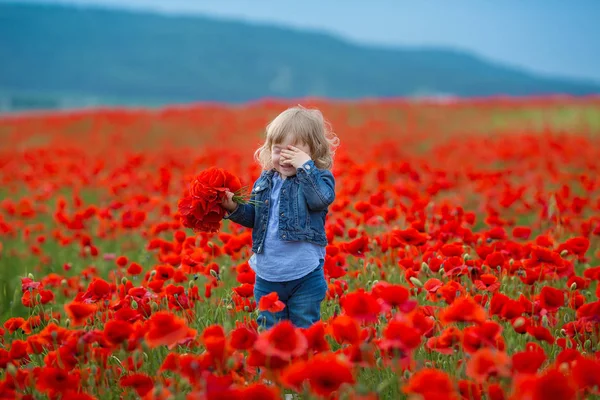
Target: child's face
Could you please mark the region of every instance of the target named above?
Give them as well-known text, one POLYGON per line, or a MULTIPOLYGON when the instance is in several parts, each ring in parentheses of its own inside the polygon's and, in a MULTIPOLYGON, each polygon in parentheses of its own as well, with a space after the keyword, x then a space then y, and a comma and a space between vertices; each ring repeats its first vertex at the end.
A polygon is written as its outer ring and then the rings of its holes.
POLYGON ((295 143, 296 139, 290 134, 282 143, 274 144, 271 150, 271 157, 274 167, 279 174, 283 177, 290 177, 296 175, 296 168, 291 165, 285 165, 281 164, 282 160, 281 159, 280 153, 282 149, 287 149, 287 145, 292 145, 296 147, 310 156, 311 156, 309 146, 303 143, 295 143))

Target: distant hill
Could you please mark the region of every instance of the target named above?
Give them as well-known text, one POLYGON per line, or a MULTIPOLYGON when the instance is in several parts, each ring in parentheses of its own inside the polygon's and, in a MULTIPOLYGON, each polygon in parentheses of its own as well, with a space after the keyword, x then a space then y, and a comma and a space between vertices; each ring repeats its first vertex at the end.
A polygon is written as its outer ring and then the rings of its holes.
POLYGON ((34 94, 50 101, 55 95, 67 98, 101 98, 122 101, 172 102, 205 101, 241 102, 264 97, 293 97, 316 96, 335 98, 385 97, 447 94, 461 96, 568 94, 577 95, 600 93, 600 83, 548 78, 490 62, 469 53, 443 49, 370 47, 354 44, 326 34, 194 16, 177 16, 58 5, 0 3, 0 93, 34 94))

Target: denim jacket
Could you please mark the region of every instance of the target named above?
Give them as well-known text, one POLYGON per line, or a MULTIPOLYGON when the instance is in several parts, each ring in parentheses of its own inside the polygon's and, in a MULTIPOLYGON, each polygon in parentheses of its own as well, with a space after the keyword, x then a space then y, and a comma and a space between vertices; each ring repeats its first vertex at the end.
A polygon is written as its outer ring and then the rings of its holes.
MULTIPOLYGON (((328 244, 325 232, 325 222, 328 208, 335 198, 335 180, 332 173, 328 170, 318 169, 311 159, 297 169, 297 174, 286 179, 283 184, 280 195, 278 236, 283 241, 308 241, 323 246, 328 244)), ((243 226, 253 228, 252 237, 253 241, 252 252, 257 253, 262 253, 269 217, 269 209, 268 205, 274 170, 263 172, 253 185, 252 194, 252 204, 240 204, 234 212, 225 217, 243 226)))

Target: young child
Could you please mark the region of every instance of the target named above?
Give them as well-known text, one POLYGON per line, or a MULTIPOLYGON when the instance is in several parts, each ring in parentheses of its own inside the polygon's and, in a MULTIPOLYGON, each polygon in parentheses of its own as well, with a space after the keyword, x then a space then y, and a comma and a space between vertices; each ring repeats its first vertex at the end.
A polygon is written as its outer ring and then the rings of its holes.
POLYGON ((327 240, 324 227, 329 205, 335 200, 335 179, 330 171, 333 161, 333 154, 340 140, 329 130, 320 111, 307 109, 299 106, 288 109, 280 114, 267 126, 266 141, 255 153, 255 159, 263 166, 263 172, 253 185, 252 194, 253 204, 239 205, 232 201, 233 194, 229 192, 222 205, 228 212, 227 218, 246 227, 252 228, 253 254, 248 263, 256 274, 254 294, 257 305, 263 295, 276 292, 286 307, 278 313, 260 312, 258 324, 268 329, 280 320, 288 319, 297 327, 307 328, 321 319, 321 304, 325 297, 327 289, 323 268, 327 240))

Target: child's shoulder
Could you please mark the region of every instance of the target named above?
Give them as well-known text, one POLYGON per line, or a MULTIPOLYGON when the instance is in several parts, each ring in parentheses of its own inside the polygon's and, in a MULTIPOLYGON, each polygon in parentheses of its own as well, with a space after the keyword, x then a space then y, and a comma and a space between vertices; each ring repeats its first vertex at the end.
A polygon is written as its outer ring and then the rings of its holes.
POLYGON ((257 183, 258 183, 266 180, 271 171, 267 170, 262 170, 259 176, 255 179, 254 184, 255 187, 257 183))
POLYGON ((255 182, 259 181, 263 179, 270 174, 272 174, 272 171, 270 170, 262 170, 260 174, 256 179, 255 182))

